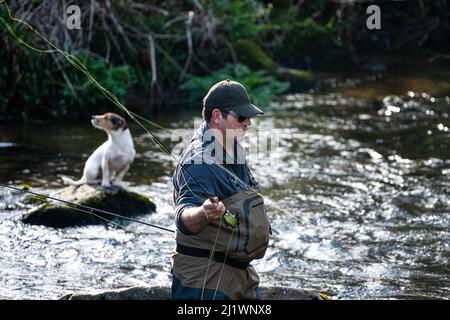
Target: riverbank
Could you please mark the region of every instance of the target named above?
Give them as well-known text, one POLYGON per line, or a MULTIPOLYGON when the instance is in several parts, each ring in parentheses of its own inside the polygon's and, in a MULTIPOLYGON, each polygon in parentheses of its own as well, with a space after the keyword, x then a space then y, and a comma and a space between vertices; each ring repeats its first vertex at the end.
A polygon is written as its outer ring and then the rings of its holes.
MULTIPOLYGON (((450 92, 450 84, 447 70, 450 70, 450 60, 439 58, 440 59, 409 57, 394 55, 387 55, 383 57, 369 56, 359 57, 359 64, 353 64, 351 68, 347 66, 324 68, 320 71, 310 72, 309 78, 288 79, 289 89, 278 96, 272 96, 270 103, 261 106, 265 111, 270 110, 272 102, 277 101, 285 94, 296 93, 323 93, 337 90, 349 96, 377 100, 391 94, 403 95, 409 91, 439 95, 444 95, 450 92)), ((201 99, 199 93, 197 103, 189 99, 184 90, 173 90, 154 100, 152 108, 149 103, 149 94, 144 88, 142 92, 135 91, 128 97, 125 105, 132 111, 146 118, 164 122, 168 114, 194 114, 201 110, 201 99)), ((73 123, 82 123, 89 120, 92 114, 110 111, 121 113, 119 109, 111 103, 101 106, 86 106, 86 108, 71 111, 72 115, 67 114, 56 117, 47 116, 27 117, 25 123, 48 124, 73 123)), ((0 123, 23 123, 24 117, 18 113, 0 115, 0 123)))

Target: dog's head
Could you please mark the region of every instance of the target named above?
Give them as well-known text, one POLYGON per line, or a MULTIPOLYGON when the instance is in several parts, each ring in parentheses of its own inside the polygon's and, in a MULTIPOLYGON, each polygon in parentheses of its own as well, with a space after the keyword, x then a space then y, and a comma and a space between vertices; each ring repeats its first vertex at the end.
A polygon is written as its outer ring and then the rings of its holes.
POLYGON ((91 123, 92 123, 94 127, 105 130, 106 131, 116 131, 119 129, 125 130, 127 127, 126 122, 124 118, 114 113, 106 113, 103 115, 93 115, 92 118, 91 123))

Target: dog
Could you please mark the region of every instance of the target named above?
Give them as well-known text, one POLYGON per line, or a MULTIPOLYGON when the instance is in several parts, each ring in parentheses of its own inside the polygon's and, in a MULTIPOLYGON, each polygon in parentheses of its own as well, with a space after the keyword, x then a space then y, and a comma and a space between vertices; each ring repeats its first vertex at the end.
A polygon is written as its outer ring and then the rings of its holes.
POLYGON ((92 125, 96 128, 103 130, 107 133, 108 137, 107 141, 97 148, 87 160, 83 171, 83 175, 81 179, 76 181, 66 177, 62 177, 64 183, 73 185, 92 184, 96 184, 100 182, 102 187, 110 187, 114 177, 114 185, 121 185, 124 177, 134 159, 136 153, 134 147, 132 136, 124 118, 114 113, 107 113, 103 115, 93 115, 91 121, 92 125))

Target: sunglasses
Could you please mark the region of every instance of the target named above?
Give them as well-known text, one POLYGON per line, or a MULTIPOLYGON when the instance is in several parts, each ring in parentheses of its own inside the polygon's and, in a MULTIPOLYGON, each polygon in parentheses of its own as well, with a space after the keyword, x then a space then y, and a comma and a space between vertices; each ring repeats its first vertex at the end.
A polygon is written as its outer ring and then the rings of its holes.
POLYGON ((227 111, 229 112, 221 112, 224 114, 228 114, 236 118, 237 118, 238 122, 243 122, 249 118, 249 117, 242 116, 235 113, 231 111, 227 111))

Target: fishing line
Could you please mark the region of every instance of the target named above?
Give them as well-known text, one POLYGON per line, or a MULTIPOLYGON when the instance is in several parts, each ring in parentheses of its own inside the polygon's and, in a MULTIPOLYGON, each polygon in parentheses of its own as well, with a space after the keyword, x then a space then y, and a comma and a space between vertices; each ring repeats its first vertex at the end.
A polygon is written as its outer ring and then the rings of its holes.
MULTIPOLYGON (((218 290, 221 280, 223 272, 225 265, 225 260, 224 261, 222 264, 221 269, 218 280, 215 290, 213 298, 213 300, 215 300, 216 294, 218 290)), ((235 230, 237 228, 233 228, 231 235, 229 239, 228 244, 225 255, 225 259, 226 259, 226 258, 228 254, 231 243, 232 238, 235 230)))
MULTIPOLYGON (((207 268, 204 279, 201 295, 200 300, 203 300, 205 287, 206 287, 206 283, 208 274, 212 259, 215 253, 215 249, 219 234, 220 228, 222 222, 222 218, 219 223, 219 226, 213 246, 213 247, 210 251, 209 259, 208 261, 207 268)), ((225 264, 225 261, 222 263, 225 264)), ((225 258, 226 260, 226 255, 225 258)), ((231 237, 230 238, 231 240, 231 237)))
MULTIPOLYGON (((213 198, 198 181, 195 177, 192 176, 182 163, 178 162, 174 155, 165 148, 165 147, 156 136, 145 127, 137 118, 135 113, 128 110, 112 92, 102 86, 92 75, 84 64, 75 56, 57 47, 51 42, 41 33, 25 21, 14 17, 11 12, 7 4, 4 0, 1 0, 0 2, 5 4, 9 18, 15 21, 22 23, 35 33, 50 46, 56 50, 40 50, 28 44, 17 36, 7 22, 2 17, 1 21, 7 26, 8 31, 12 34, 15 39, 20 39, 20 44, 26 44, 26 47, 31 48, 35 51, 43 53, 48 53, 57 52, 64 56, 69 63, 76 69, 83 73, 92 84, 98 88, 105 97, 120 109, 127 113, 129 117, 135 121, 149 136, 151 140, 160 150, 173 158, 180 166, 193 180, 201 189, 204 194, 210 201, 214 203, 216 202, 213 198)), ((166 129, 153 122, 145 118, 146 122, 156 127, 166 129)), ((139 116, 141 120, 145 117, 139 116)))
MULTIPOLYGON (((167 150, 160 140, 141 123, 138 119, 140 119, 155 127, 166 131, 167 129, 127 109, 112 92, 102 86, 93 76, 82 62, 75 56, 57 47, 40 32, 27 22, 13 16, 9 7, 4 0, 0 0, 0 4, 2 3, 6 6, 6 10, 10 19, 23 24, 35 33, 55 50, 44 50, 36 48, 17 36, 16 34, 9 24, 0 16, 0 19, 5 25, 7 29, 19 43, 34 51, 41 53, 53 53, 57 52, 64 56, 69 63, 76 69, 83 73, 89 81, 92 84, 99 89, 102 94, 110 101, 120 109, 127 113, 129 117, 135 121, 142 129, 144 129, 149 136, 152 142, 164 153, 170 156, 193 180, 201 189, 204 195, 212 202, 216 202, 198 181, 185 167, 181 162, 179 162, 173 154, 167 150)), ((218 167, 225 169, 221 166, 218 167)))
MULTIPOLYGON (((7 4, 4 0, 1 0, 0 2, 5 4, 9 18, 25 25, 42 39, 51 47, 56 50, 41 50, 29 45, 15 34, 13 30, 3 18, 0 19, 7 27, 7 29, 20 43, 33 50, 42 53, 52 53, 56 51, 62 55, 74 68, 83 73, 90 82, 99 89, 102 94, 117 107, 127 113, 129 117, 135 121, 149 136, 151 140, 160 150, 173 158, 180 166, 200 188, 203 194, 213 203, 218 203, 215 200, 198 181, 185 167, 183 163, 179 162, 171 152, 169 152, 156 136, 145 127, 138 119, 138 118, 143 120, 144 118, 133 113, 126 108, 113 93, 102 86, 92 75, 83 63, 75 56, 65 51, 58 48, 43 35, 28 23, 13 16, 7 4)), ((97 211, 117 217, 119 216, 124 219, 137 222, 171 232, 175 231, 164 228, 137 220, 121 216, 107 211, 96 209, 97 211)), ((235 230, 237 223, 236 217, 226 210, 223 217, 228 224, 235 230)), ((156 127, 163 128, 160 126, 145 118, 146 122, 156 127)), ((63 200, 49 197, 48 197, 47 198, 66 203, 73 204, 63 200)), ((10 186, 0 185, 23 192, 25 191, 10 186)), ((217 242, 217 237, 213 247, 214 249, 217 242)), ((220 222, 217 236, 218 236, 220 229, 220 222)), ((28 193, 35 194, 34 192, 26 191, 28 193)), ((86 208, 88 206, 78 205, 82 207, 86 208)), ((210 251, 214 254, 214 250, 210 251)), ((94 208, 88 208, 92 210, 94 208)))
MULTIPOLYGON (((141 127, 149 136, 152 142, 164 153, 171 156, 180 166, 193 180, 201 189, 205 196, 212 202, 216 202, 198 181, 190 173, 180 161, 179 163, 172 153, 167 150, 157 137, 144 126, 138 119, 146 122, 159 129, 167 130, 167 129, 137 114, 128 110, 119 100, 114 94, 102 86, 92 75, 83 63, 75 56, 57 47, 52 43, 41 33, 25 21, 17 18, 13 16, 7 4, 4 0, 0 0, 0 4, 4 3, 9 18, 14 21, 21 23, 25 25, 47 43, 51 47, 55 50, 45 50, 37 48, 29 44, 18 36, 7 22, 0 16, 0 20, 5 26, 9 33, 21 44, 33 51, 40 53, 53 53, 58 52, 76 69, 84 74, 90 83, 97 87, 106 98, 123 111, 141 127)), ((68 202, 64 200, 42 195, 29 191, 16 188, 11 186, 0 184, 3 188, 9 188, 23 193, 27 193, 65 203, 74 206, 74 205, 91 210, 94 210, 106 214, 153 227, 170 232, 174 233, 175 231, 166 228, 151 224, 138 220, 126 217, 110 212, 78 204, 68 202)), ((224 216, 226 221, 230 224, 234 231, 237 221, 233 215, 227 215, 228 210, 224 216)), ((320 294, 322 298, 326 299, 330 297, 323 294, 320 294)), ((84 211, 78 208, 77 210, 93 214, 93 212, 84 211)), ((219 282, 223 271, 223 265, 222 267, 219 282)), ((215 297, 219 283, 213 296, 215 297)), ((217 238, 213 246, 215 246, 217 238)), ((204 287, 202 293, 203 296, 204 287)))
POLYGON ((128 230, 123 226, 115 222, 114 222, 92 212, 92 210, 90 211, 85 210, 78 208, 74 206, 67 205, 65 206, 73 210, 78 211, 85 213, 90 214, 109 223, 122 229, 126 231, 128 230))

